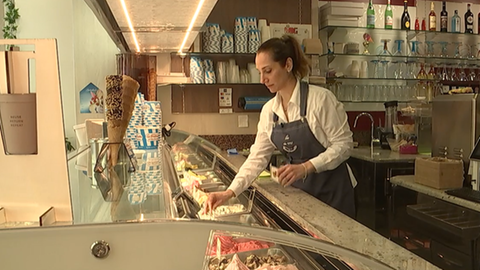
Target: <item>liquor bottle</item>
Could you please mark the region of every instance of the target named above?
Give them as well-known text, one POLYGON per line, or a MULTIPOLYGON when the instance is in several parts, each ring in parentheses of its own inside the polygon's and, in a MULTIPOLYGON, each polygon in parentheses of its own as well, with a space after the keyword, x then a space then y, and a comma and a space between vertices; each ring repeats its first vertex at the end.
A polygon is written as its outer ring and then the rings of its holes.
POLYGON ((387 5, 385 11, 385 29, 392 29, 393 27, 393 11, 390 2, 390 0, 388 0, 387 5))
POLYGON ((374 7, 372 1, 373 0, 369 0, 369 3, 367 11, 367 28, 375 28, 375 12, 374 7))
POLYGON ((404 0, 404 12, 401 18, 401 23, 402 21, 401 28, 403 30, 410 30, 410 16, 408 12, 408 1, 406 0, 404 0))
POLYGON ((458 10, 455 10, 454 12, 454 16, 453 16, 451 21, 452 23, 451 32, 456 33, 460 33, 461 29, 461 19, 459 15, 458 14, 458 10))
POLYGON ((426 21, 424 17, 422 20, 421 30, 423 31, 426 31, 426 21))
POLYGON ((436 15, 434 9, 434 4, 435 3, 431 2, 431 10, 429 14, 429 31, 436 31, 436 15))
POLYGON ((479 11, 478 18, 478 34, 480 34, 480 13, 479 11))
MULTIPOLYGON (((442 3, 441 19, 440 20, 441 24, 440 31, 443 32, 447 32, 448 20, 448 12, 446 10, 446 3, 444 0, 442 3)), ((479 14, 480 16, 480 13, 479 14)))
POLYGON ((415 31, 419 31, 420 30, 420 26, 418 17, 416 17, 415 24, 415 31))
POLYGON ((467 11, 464 16, 465 18, 465 33, 472 33, 473 35, 473 28, 474 16, 470 9, 470 4, 467 4, 467 11))

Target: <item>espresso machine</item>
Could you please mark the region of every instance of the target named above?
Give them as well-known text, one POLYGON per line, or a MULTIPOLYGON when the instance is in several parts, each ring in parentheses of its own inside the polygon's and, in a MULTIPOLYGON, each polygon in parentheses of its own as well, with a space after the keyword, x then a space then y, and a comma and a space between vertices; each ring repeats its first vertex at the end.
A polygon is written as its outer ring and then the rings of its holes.
POLYGON ((432 156, 437 157, 446 157, 452 159, 461 159, 464 163, 464 186, 469 186, 473 183, 478 188, 475 183, 479 181, 476 170, 470 170, 472 177, 469 177, 470 160, 470 156, 474 148, 475 143, 480 134, 480 100, 477 94, 458 94, 456 95, 440 95, 434 98, 432 112, 432 156))

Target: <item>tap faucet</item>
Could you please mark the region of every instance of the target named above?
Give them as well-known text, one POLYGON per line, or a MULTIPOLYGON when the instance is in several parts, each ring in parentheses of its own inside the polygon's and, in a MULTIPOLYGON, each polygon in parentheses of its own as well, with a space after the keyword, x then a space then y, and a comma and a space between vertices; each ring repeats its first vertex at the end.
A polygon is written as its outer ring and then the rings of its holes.
POLYGON ((375 139, 374 134, 374 120, 373 116, 369 113, 365 112, 361 112, 363 113, 358 114, 355 119, 354 122, 354 128, 356 127, 358 119, 363 116, 367 116, 370 118, 371 124, 371 140, 370 144, 371 148, 371 153, 373 156, 373 151, 374 143, 379 142, 379 139, 375 139))

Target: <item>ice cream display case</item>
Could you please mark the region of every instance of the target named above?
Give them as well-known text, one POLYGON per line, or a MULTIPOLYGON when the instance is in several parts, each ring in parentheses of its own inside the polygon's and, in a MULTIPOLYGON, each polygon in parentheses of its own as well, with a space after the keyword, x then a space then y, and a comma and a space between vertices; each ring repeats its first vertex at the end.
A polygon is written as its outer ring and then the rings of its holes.
POLYGON ((130 222, 34 228, 10 229, 0 230, 0 266, 5 270, 22 269, 47 269, 52 270, 69 269, 73 270, 80 269, 179 269, 187 270, 234 269, 371 269, 381 270, 392 268, 362 255, 332 244, 295 234, 263 228, 211 221, 185 220, 161 220, 153 222, 130 222), (316 255, 334 257, 345 262, 345 267, 329 268, 302 259, 299 254, 308 253, 316 255))
MULTIPOLYGON (((247 190, 212 213, 205 215, 202 208, 208 193, 226 189, 235 173, 216 146, 196 136, 180 131, 173 130, 158 150, 138 151, 136 157, 137 170, 117 183, 97 183, 94 172, 89 178, 88 157, 92 155, 92 149, 86 149, 70 159, 68 163, 72 188, 73 211, 75 224, 138 222, 161 222, 174 219, 187 219, 193 222, 213 221, 217 224, 231 223, 240 226, 286 230, 299 234, 309 235, 304 229, 253 188, 247 190)), ((272 241, 259 236, 251 237, 241 236, 238 229, 217 232, 208 243, 208 247, 204 247, 205 259, 196 269, 226 269, 230 265, 238 265, 231 269, 352 269, 346 261, 340 260, 338 256, 318 254, 309 250, 301 251, 294 247, 281 246, 272 241)))
MULTIPOLYGON (((127 177, 116 182, 100 183, 96 181, 93 160, 99 141, 92 142, 92 146, 78 150, 68 161, 73 219, 72 224, 54 224, 40 227, 0 226, 0 264, 2 269, 106 269, 124 269, 132 267, 146 269, 289 269, 395 269, 377 260, 327 241, 320 240, 285 213, 274 201, 270 201, 254 188, 250 188, 213 215, 202 215, 203 194, 226 188, 234 177, 236 169, 214 145, 195 136, 182 132, 172 131, 158 150, 136 152, 136 170, 127 177), (17 254, 28 255, 29 260, 18 260, 17 254)), ((401 269, 431 269, 411 264, 401 269)))

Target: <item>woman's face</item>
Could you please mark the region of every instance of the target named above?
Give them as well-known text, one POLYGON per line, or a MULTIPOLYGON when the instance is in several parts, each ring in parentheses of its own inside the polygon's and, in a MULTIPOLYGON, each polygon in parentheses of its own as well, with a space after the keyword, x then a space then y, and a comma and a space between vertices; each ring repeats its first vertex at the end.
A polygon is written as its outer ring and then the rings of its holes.
POLYGON ((278 62, 274 61, 269 52, 261 52, 257 53, 255 61, 257 70, 259 70, 261 78, 261 82, 268 88, 271 93, 276 93, 283 88, 291 75, 288 71, 291 70, 292 62, 291 58, 287 58, 287 62, 284 67, 278 62))

